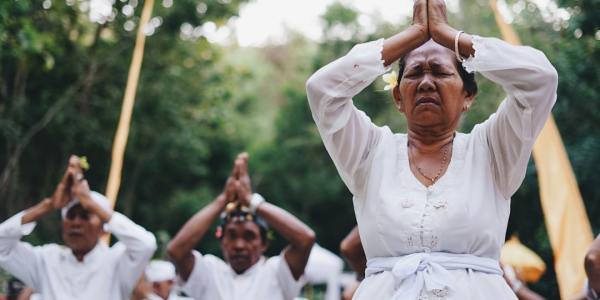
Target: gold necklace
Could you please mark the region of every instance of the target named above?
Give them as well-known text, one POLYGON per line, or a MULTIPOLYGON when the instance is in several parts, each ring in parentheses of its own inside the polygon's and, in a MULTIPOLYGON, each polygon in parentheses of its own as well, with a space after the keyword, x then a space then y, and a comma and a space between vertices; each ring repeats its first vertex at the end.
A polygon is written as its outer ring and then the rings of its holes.
MULTIPOLYGON (((442 162, 438 171, 436 175, 432 177, 429 176, 425 174, 424 173, 420 167, 413 160, 413 163, 415 166, 420 175, 422 175, 422 176, 430 181, 431 181, 432 186, 439 179, 447 163, 448 159, 448 145, 452 144, 452 141, 442 146, 444 150, 443 152, 442 161, 442 162)), ((410 148, 411 145, 409 141, 408 146, 409 144, 409 162, 411 161, 410 148)))

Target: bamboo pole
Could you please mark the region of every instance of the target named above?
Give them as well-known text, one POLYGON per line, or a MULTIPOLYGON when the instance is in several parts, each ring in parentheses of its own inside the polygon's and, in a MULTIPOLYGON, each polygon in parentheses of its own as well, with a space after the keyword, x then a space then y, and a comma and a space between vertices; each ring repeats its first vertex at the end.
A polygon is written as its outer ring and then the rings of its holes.
POLYGON ((151 16, 154 0, 145 0, 140 22, 137 33, 133 56, 129 71, 122 107, 120 118, 113 145, 111 165, 107 186, 106 195, 114 208, 116 202, 120 186, 123 162, 130 126, 140 72, 143 59, 145 42, 145 35, 144 30, 151 16))
MULTIPOLYGON (((120 186, 123 162, 128 137, 135 99, 144 52, 145 40, 146 36, 144 30, 149 21, 154 3, 154 0, 145 0, 139 25, 137 32, 134 50, 127 81, 122 106, 120 118, 114 140, 113 144, 111 164, 107 186, 106 195, 112 207, 115 207, 116 202, 120 186)), ((110 241, 110 234, 102 236, 102 241, 108 245, 110 241)))

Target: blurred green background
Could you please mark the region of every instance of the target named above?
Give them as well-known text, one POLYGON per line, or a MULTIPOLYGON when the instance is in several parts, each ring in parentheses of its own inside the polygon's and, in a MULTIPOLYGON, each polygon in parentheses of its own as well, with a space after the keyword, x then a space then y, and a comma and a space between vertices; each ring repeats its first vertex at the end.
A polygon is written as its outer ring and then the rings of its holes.
MULTIPOLYGON (((355 224, 351 196, 341 181, 318 135, 306 101, 304 82, 315 70, 347 52, 354 44, 393 35, 411 21, 401 18, 394 24, 375 20, 376 31, 366 30, 359 25, 359 13, 348 2, 331 4, 322 16, 324 32, 322 41, 313 41, 288 28, 288 43, 251 47, 215 44, 189 30, 208 22, 221 26, 238 13, 245 0, 203 0, 203 9, 197 9, 200 1, 176 0, 168 8, 158 0, 154 7, 155 27, 148 39, 125 160, 117 209, 157 235, 160 245, 157 257, 164 255, 164 246, 190 216, 209 202, 220 192, 236 153, 248 150, 254 188, 270 201, 292 212, 316 231, 319 244, 337 253, 340 241, 355 224)), ((117 13, 114 19, 104 24, 90 23, 79 0, 0 0, 0 219, 4 219, 51 194, 63 171, 70 154, 86 155, 91 166, 87 176, 93 189, 104 192, 109 169, 112 143, 118 119, 135 37, 135 29, 143 2, 139 2, 132 16, 117 13)), ((553 111, 576 176, 595 234, 600 230, 600 190, 597 171, 600 159, 600 0, 549 0, 550 4, 566 9, 568 17, 547 14, 548 8, 535 5, 540 1, 506 0, 513 15, 512 24, 524 43, 543 50, 559 72, 558 101, 553 111)), ((548 272, 531 288, 550 299, 559 299, 553 265, 553 259, 540 206, 535 167, 531 162, 524 183, 513 199, 508 235, 517 232, 522 242, 540 255, 548 265, 548 272)), ((487 0, 461 0, 450 16, 451 24, 468 32, 485 36, 500 36, 487 0)), ((393 108, 390 95, 383 91, 383 82, 376 82, 356 97, 355 103, 379 125, 387 124, 396 132, 405 130, 404 118, 393 108)), ((480 92, 475 104, 463 121, 462 131, 469 131, 473 125, 486 119, 504 96, 502 90, 479 76, 480 92)), ((59 218, 57 214, 43 220, 28 240, 34 243, 61 242, 59 218)), ((220 254, 218 244, 211 234, 198 247, 202 252, 220 254)), ((279 253, 285 242, 279 236, 270 249, 271 254, 279 253)), ((117 12, 135 0, 119 0, 114 4, 117 12)))

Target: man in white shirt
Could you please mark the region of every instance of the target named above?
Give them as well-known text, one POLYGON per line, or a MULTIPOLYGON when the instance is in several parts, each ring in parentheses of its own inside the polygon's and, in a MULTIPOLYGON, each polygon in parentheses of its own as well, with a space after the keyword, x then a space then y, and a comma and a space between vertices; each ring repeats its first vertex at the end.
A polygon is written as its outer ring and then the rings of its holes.
POLYGON ((314 232, 302 222, 284 210, 267 202, 258 194, 252 194, 247 168, 247 154, 241 153, 236 160, 233 171, 227 182, 222 194, 192 217, 168 245, 168 253, 175 264, 180 277, 184 282, 184 291, 190 296, 196 299, 227 300, 250 299, 291 300, 299 294, 303 284, 301 278, 308 260, 315 238, 314 232), (224 209, 225 211, 221 216, 221 223, 217 231, 225 261, 213 255, 203 255, 193 249, 204 236, 213 222, 224 209), (290 243, 279 256, 265 258, 263 254, 269 245, 268 233, 269 224, 290 243))
POLYGON ((112 211, 107 199, 101 194, 91 191, 83 175, 79 158, 72 156, 69 161, 69 165, 61 181, 58 185, 52 197, 46 198, 36 205, 14 216, 0 224, 0 266, 40 293, 44 300, 84 300, 128 299, 156 248, 156 240, 152 234, 134 223, 122 214, 112 211), (53 212, 61 208, 63 238, 65 246, 50 244, 35 247, 19 239, 31 233, 40 218, 53 212), (110 248, 98 239, 105 231, 117 236, 119 242, 110 248))

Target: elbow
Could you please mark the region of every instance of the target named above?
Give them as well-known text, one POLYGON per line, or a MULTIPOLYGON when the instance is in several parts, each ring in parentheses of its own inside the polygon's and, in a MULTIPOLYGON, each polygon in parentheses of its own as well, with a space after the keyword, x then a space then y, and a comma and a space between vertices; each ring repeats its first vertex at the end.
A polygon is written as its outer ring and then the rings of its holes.
POLYGON ((361 259, 361 257, 364 257, 364 251, 360 242, 358 235, 351 234, 343 240, 340 244, 340 252, 342 256, 351 261, 361 259))
POLYGON ((316 73, 312 74, 306 82, 305 85, 309 105, 312 110, 318 106, 318 104, 325 94, 325 92, 323 89, 323 80, 320 75, 318 70, 316 73))
POLYGON ((347 240, 349 239, 344 239, 340 244, 340 252, 343 257, 350 259, 354 257, 355 255, 355 251, 351 241, 347 240))
POLYGON ((349 257, 348 256, 350 250, 350 246, 349 243, 345 238, 340 244, 340 249, 339 247, 340 253, 341 255, 345 257, 349 257))
POLYGON ((166 252, 167 250, 167 255, 171 261, 181 261, 184 255, 183 254, 180 247, 177 245, 176 241, 172 240, 168 243, 167 247, 166 252))
POLYGON ((599 278, 600 276, 600 250, 594 249, 588 252, 585 257, 585 261, 584 263, 586 272, 588 276, 588 278, 599 278))
POLYGON ((318 81, 317 77, 317 73, 314 73, 308 78, 305 84, 306 91, 309 93, 311 91, 316 89, 316 86, 318 81))
POLYGON ((154 254, 157 249, 157 242, 155 236, 151 233, 149 233, 149 235, 147 239, 145 239, 144 244, 144 248, 146 249, 147 253, 154 254))
POLYGON ((193 253, 192 251, 192 247, 188 247, 175 239, 170 241, 167 245, 166 250, 167 258, 171 261, 177 265, 177 264, 182 262, 193 253))
POLYGON ((556 69, 544 55, 543 57, 544 62, 539 64, 538 75, 539 77, 537 82, 542 84, 552 86, 553 91, 556 91, 558 84, 558 73, 556 69))
POLYGON ((544 80, 550 84, 551 84, 555 87, 552 89, 556 90, 558 86, 558 73, 554 66, 549 63, 549 65, 547 69, 545 71, 543 77, 544 80))
POLYGON ((312 249, 316 241, 316 236, 315 232, 311 229, 307 228, 302 235, 302 238, 300 242, 300 246, 304 249, 312 249))

